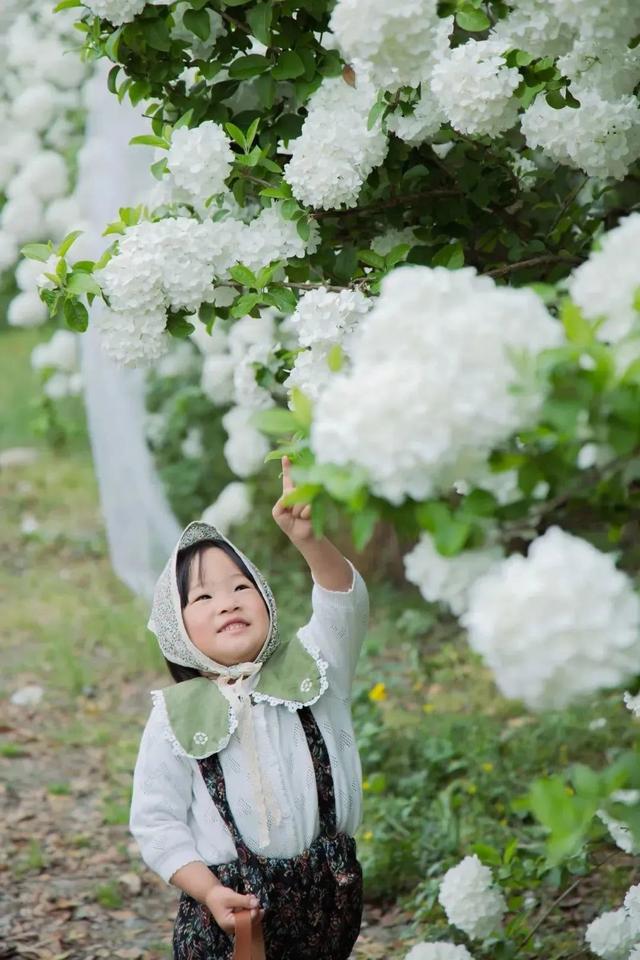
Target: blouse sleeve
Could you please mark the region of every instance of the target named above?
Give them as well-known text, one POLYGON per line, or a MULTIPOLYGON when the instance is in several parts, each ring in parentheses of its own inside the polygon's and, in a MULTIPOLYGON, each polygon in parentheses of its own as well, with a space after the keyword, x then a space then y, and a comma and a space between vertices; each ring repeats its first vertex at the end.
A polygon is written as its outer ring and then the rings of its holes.
POLYGON ((191 801, 193 771, 187 757, 177 756, 165 738, 158 706, 154 705, 143 733, 134 772, 129 828, 138 845, 144 862, 168 883, 175 872, 189 862, 204 861, 197 851, 194 838, 187 822, 187 816, 191 801))
POLYGON ((369 603, 368 592, 363 578, 348 560, 353 576, 351 587, 346 591, 335 591, 326 589, 314 581, 312 592, 312 617, 302 632, 320 651, 328 666, 330 685, 340 696, 350 697, 359 655, 368 625, 369 613, 369 603))

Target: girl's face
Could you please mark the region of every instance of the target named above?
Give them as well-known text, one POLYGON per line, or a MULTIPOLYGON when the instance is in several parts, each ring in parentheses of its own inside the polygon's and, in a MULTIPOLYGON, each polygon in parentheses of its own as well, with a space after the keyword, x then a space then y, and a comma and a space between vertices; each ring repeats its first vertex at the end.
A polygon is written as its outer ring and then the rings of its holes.
POLYGON ((184 624, 192 643, 205 655, 226 666, 253 661, 263 647, 269 630, 270 620, 266 605, 258 589, 239 569, 228 555, 217 547, 209 547, 191 563, 187 604, 182 612, 184 624))

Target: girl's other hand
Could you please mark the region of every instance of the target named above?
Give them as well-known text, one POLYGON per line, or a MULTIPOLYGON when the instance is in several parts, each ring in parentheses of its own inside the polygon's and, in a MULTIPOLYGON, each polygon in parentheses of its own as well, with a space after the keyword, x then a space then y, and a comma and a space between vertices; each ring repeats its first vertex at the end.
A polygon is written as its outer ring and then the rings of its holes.
POLYGON ((282 457, 282 479, 283 483, 281 496, 273 507, 272 514, 275 521, 294 544, 300 544, 312 538, 313 534, 311 519, 311 504, 297 503, 285 507, 281 500, 295 489, 291 476, 291 464, 288 457, 282 457))
POLYGON ((241 894, 221 884, 217 884, 206 895, 206 905, 212 914, 219 927, 231 937, 235 931, 235 911, 244 910, 250 910, 252 923, 262 919, 264 911, 259 908, 259 902, 255 896, 241 894))

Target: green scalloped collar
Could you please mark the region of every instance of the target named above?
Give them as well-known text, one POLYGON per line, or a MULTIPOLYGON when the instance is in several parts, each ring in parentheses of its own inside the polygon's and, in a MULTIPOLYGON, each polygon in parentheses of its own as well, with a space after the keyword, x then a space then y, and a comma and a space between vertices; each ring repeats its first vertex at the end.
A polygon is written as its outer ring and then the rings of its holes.
MULTIPOLYGON (((167 736, 173 745, 175 752, 197 759, 202 759, 224 749, 238 723, 232 705, 213 681, 202 676, 151 692, 154 702, 163 709, 167 736)), ((302 638, 299 632, 292 640, 282 643, 261 668, 255 687, 250 693, 251 702, 264 702, 272 706, 284 705, 292 712, 316 702, 328 686, 326 675, 327 664, 321 657, 320 653, 302 638)))

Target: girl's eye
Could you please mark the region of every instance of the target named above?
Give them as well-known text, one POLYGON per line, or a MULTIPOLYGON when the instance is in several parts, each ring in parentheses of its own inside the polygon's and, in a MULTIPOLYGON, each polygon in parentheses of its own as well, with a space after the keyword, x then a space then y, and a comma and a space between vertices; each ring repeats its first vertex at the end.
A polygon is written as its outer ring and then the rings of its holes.
POLYGON ((248 589, 248 585, 246 584, 239 584, 236 588, 236 590, 241 589, 248 589))
POLYGON ((200 596, 195 599, 198 600, 205 598, 210 598, 210 595, 206 594, 204 594, 200 596))

